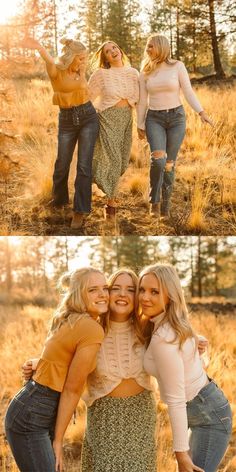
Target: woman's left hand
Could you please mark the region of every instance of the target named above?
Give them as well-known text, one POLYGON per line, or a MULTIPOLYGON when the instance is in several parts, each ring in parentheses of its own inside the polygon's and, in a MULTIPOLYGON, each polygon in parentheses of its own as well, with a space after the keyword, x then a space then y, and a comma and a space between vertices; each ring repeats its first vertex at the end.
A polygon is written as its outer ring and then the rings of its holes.
POLYGON ((198 347, 199 355, 202 356, 200 355, 204 354, 207 349, 209 345, 209 343, 207 339, 202 336, 199 336, 198 339, 198 347))
POLYGON ((205 122, 209 124, 211 125, 209 126, 214 126, 214 125, 213 121, 209 118, 205 111, 204 110, 200 112, 199 115, 201 119, 201 120, 204 124, 205 122))
POLYGON ((57 472, 62 472, 63 470, 63 446, 61 442, 56 442, 54 439, 53 443, 53 447, 55 456, 55 463, 56 461, 55 470, 57 472))

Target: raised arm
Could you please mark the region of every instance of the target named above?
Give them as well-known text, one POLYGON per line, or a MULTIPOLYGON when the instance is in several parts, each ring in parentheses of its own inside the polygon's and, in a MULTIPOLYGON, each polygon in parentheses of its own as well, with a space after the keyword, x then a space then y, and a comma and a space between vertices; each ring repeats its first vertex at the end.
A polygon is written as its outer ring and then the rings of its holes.
POLYGON ((168 406, 168 410, 169 414, 173 437, 173 446, 178 464, 178 468, 179 472, 190 472, 197 471, 202 472, 202 469, 194 465, 188 453, 189 449, 188 436, 188 424, 186 406, 184 367, 182 356, 178 344, 169 343, 165 338, 155 334, 155 342, 152 343, 152 352, 158 371, 161 391, 168 406))
POLYGON ((53 446, 56 458, 56 471, 62 471, 62 462, 63 464, 62 452, 63 438, 67 427, 75 409, 79 401, 89 374, 94 368, 96 357, 100 344, 93 344, 81 349, 77 348, 76 352, 71 363, 63 390, 60 397, 55 430, 55 436, 53 446))
POLYGON ((36 49, 39 53, 43 60, 45 61, 48 74, 50 78, 55 79, 57 75, 58 72, 55 64, 54 59, 40 43, 36 40, 32 38, 26 38, 22 41, 21 45, 23 48, 32 49, 36 49))

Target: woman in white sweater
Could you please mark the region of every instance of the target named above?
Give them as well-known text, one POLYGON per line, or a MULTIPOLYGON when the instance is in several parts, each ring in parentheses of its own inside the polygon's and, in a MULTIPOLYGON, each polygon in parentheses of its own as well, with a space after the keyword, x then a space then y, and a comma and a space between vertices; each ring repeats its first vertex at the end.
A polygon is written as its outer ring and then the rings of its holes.
POLYGON ((90 78, 89 82, 90 92, 90 97, 98 111, 100 126, 99 136, 96 142, 93 159, 93 179, 98 186, 106 195, 108 199, 106 209, 107 216, 115 215, 117 203, 116 200, 117 189, 120 176, 124 173, 128 166, 132 140, 132 110, 138 101, 139 93, 138 71, 130 66, 128 58, 119 46, 112 41, 106 41, 96 52, 92 61, 94 72, 90 78))
POLYGON ((211 378, 210 380, 203 368, 196 345, 196 336, 188 320, 187 309, 179 278, 173 266, 166 264, 156 264, 146 268, 140 273, 139 290, 139 301, 142 313, 148 321, 146 329, 149 333, 150 343, 144 357, 144 367, 147 373, 157 378, 163 402, 167 403, 172 430, 174 451, 178 464, 179 472, 191 472, 196 471, 215 472, 225 452, 230 439, 232 427, 232 415, 229 403, 222 392, 211 378), (188 436, 188 427, 191 431, 190 440, 188 436))
POLYGON ((212 121, 208 117, 193 91, 191 85, 187 70, 182 62, 170 59, 170 46, 166 37, 161 35, 154 34, 149 37, 145 50, 145 54, 141 69, 140 78, 140 99, 137 107, 138 117, 137 123, 139 139, 144 139, 146 134, 150 147, 151 155, 150 182, 150 192, 151 214, 156 217, 162 216, 168 218, 169 212, 170 201, 174 180, 174 172, 177 155, 184 137, 186 124, 185 112, 180 99, 180 90, 182 90, 184 96, 189 104, 199 115, 202 121, 212 125, 212 121))

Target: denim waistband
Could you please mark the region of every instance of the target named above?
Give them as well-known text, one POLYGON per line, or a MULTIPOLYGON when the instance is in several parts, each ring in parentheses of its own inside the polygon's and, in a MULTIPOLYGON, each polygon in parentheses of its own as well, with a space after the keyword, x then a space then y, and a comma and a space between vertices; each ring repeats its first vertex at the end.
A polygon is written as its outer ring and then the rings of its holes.
POLYGON ((60 111, 66 112, 64 111, 71 112, 75 112, 76 110, 76 113, 86 114, 89 108, 93 107, 93 106, 91 101, 89 101, 85 103, 77 106, 73 106, 68 108, 60 108, 60 111))
POLYGON ((213 392, 219 389, 219 388, 215 382, 214 381, 214 380, 209 378, 209 383, 204 386, 193 399, 186 403, 189 404, 194 401, 194 402, 199 400, 200 402, 204 402, 213 392))
POLYGON ((60 392, 57 391, 52 389, 49 387, 42 385, 35 381, 31 379, 25 384, 25 388, 29 393, 31 392, 32 393, 36 391, 45 395, 46 396, 57 399, 58 398, 60 397, 60 392))
POLYGON ((168 109, 154 110, 150 109, 150 111, 163 112, 172 113, 170 112, 175 112, 179 110, 183 109, 183 105, 181 105, 179 106, 174 108, 168 109))

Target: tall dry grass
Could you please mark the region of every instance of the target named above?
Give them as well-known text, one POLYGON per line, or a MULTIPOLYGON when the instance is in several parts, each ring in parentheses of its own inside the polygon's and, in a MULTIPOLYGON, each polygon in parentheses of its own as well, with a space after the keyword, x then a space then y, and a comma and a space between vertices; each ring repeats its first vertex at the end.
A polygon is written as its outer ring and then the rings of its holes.
MULTIPOLYGON (((2 330, 0 345, 0 383, 3 387, 0 394, 1 416, 2 418, 10 397, 21 387, 22 383, 20 367, 29 356, 38 356, 47 330, 47 321, 51 314, 49 310, 26 305, 23 309, 1 308, 0 315, 2 330)), ((202 311, 201 314, 192 314, 192 322, 197 332, 206 336, 210 344, 210 363, 208 372, 224 390, 231 403, 234 413, 234 435, 221 466, 218 472, 232 472, 236 470, 235 452, 236 420, 236 374, 235 364, 236 344, 234 335, 236 322, 234 317, 227 315, 215 317, 211 312, 202 311)), ((166 406, 158 402, 158 472, 175 472, 175 465, 172 454, 171 435, 166 406)), ((66 455, 65 470, 72 472, 78 472, 81 446, 85 422, 85 409, 81 403, 76 424, 70 424, 66 437, 66 455)), ((0 472, 16 472, 17 470, 7 445, 0 429, 0 472)))
MULTIPOLYGON (((236 110, 234 105, 236 98, 236 86, 226 84, 219 87, 198 86, 197 94, 206 111, 212 118, 214 122, 213 128, 206 124, 202 124, 200 119, 186 103, 187 119, 187 129, 186 136, 179 154, 176 171, 176 181, 174 189, 172 207, 174 217, 171 221, 177 234, 195 233, 223 235, 236 233, 236 195, 235 191, 236 179, 236 163, 235 159, 236 137, 235 131, 236 117, 236 110)), ((21 164, 24 170, 25 179, 20 192, 8 199, 10 213, 17 211, 23 221, 27 221, 31 217, 30 210, 51 199, 52 176, 57 146, 57 108, 51 104, 52 92, 49 82, 37 79, 30 80, 15 80, 17 96, 14 113, 17 132, 21 135, 21 139, 17 146, 18 152, 21 156, 21 164)), ((149 146, 144 142, 138 141, 134 123, 134 135, 130 166, 121 181, 119 188, 121 199, 128 207, 137 202, 137 209, 142 202, 148 206, 148 188, 149 146)), ((70 175, 71 196, 73 193, 73 184, 75 172, 75 158, 70 175)), ((142 234, 142 227, 139 226, 139 234, 142 234)), ((137 210, 137 221, 141 220, 137 210)), ((151 234, 151 220, 148 233, 151 234)))

